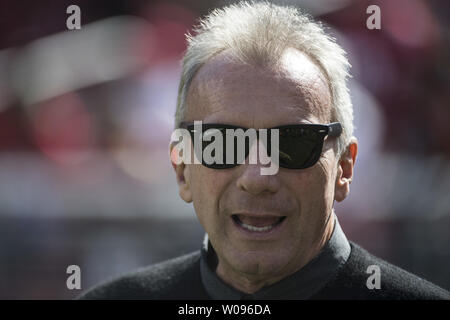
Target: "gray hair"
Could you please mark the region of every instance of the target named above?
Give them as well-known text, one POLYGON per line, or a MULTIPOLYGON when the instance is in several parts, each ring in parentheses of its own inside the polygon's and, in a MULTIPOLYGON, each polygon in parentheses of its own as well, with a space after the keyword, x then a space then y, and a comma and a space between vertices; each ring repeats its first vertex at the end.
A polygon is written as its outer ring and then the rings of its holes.
POLYGON ((341 122, 343 129, 342 135, 338 139, 337 149, 339 155, 344 150, 353 134, 353 109, 347 84, 348 72, 350 65, 346 57, 345 51, 336 43, 335 39, 325 33, 322 25, 295 7, 286 7, 264 2, 249 2, 244 1, 220 9, 216 9, 206 16, 194 30, 195 36, 187 35, 188 46, 182 62, 182 72, 178 91, 177 106, 175 117, 175 127, 178 128, 183 120, 186 112, 186 99, 190 84, 196 73, 209 59, 228 48, 234 57, 245 63, 267 65, 278 61, 286 48, 294 48, 303 52, 316 62, 323 72, 328 80, 333 106, 331 120, 341 122))

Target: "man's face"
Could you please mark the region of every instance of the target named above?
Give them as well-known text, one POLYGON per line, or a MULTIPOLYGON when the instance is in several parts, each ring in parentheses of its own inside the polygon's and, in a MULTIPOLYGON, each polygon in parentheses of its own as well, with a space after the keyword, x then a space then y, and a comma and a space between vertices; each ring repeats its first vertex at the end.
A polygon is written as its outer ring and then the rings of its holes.
MULTIPOLYGON (((296 271, 317 253, 329 234, 327 219, 331 212, 334 199, 337 161, 334 149, 336 139, 325 139, 322 157, 313 167, 299 170, 280 168, 276 175, 260 175, 260 164, 243 164, 230 169, 211 169, 198 164, 190 164, 183 166, 180 191, 181 196, 188 202, 192 201, 199 220, 206 231, 219 259, 218 272, 224 276, 235 273, 252 277, 281 278, 296 271), (243 222, 250 225, 261 226, 272 223, 280 218, 285 217, 279 225, 269 232, 247 232, 235 222, 236 216, 243 222)), ((187 98, 188 109, 185 121, 201 120, 205 123, 215 123, 230 124, 242 127, 260 129, 290 124, 311 123, 319 124, 330 123, 331 97, 325 76, 312 60, 299 51, 291 49, 286 51, 279 66, 271 69, 246 65, 231 61, 226 51, 217 55, 200 69, 193 80, 187 98)))

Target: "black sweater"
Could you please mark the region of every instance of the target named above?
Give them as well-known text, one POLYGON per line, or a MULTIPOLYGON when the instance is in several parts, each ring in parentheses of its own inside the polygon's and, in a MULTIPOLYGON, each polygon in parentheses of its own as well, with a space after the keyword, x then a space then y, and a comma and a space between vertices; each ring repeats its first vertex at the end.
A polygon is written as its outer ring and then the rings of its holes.
MULTIPOLYGON (((406 299, 410 300, 423 299, 450 299, 450 293, 443 289, 406 271, 372 255, 354 243, 350 242, 351 252, 347 261, 330 281, 310 299, 332 300, 337 299, 406 299), (366 282, 370 274, 366 273, 367 267, 371 265, 379 266, 381 273, 381 289, 367 289, 366 282)), ((178 299, 182 300, 197 299, 210 299, 203 286, 200 273, 200 250, 193 253, 151 266, 126 275, 93 288, 79 298, 83 299, 178 299)))

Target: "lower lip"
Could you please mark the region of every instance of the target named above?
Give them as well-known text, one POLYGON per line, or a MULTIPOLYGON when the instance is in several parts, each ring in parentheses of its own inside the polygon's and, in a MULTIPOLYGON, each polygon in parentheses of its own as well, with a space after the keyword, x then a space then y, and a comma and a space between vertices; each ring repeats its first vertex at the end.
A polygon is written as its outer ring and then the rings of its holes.
POLYGON ((241 225, 230 216, 230 218, 232 222, 239 232, 249 238, 253 239, 264 240, 276 237, 279 233, 280 234, 286 222, 287 218, 285 218, 279 223, 273 227, 268 230, 262 231, 253 231, 246 228, 241 225))

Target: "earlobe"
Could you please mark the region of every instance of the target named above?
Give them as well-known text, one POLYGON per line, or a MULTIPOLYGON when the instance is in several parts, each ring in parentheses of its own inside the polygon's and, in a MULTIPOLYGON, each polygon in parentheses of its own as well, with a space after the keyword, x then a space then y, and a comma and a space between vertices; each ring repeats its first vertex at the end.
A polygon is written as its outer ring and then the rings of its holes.
POLYGON ((178 186, 179 190, 179 195, 184 201, 188 203, 192 202, 192 194, 190 190, 189 179, 187 179, 188 172, 188 168, 186 164, 179 160, 179 154, 176 146, 172 145, 170 147, 170 155, 171 163, 175 173, 178 186))
POLYGON ((350 186, 350 181, 346 178, 343 176, 343 172, 341 164, 338 167, 338 169, 335 186, 335 190, 334 199, 339 202, 343 201, 347 196, 349 193, 350 189, 349 184, 350 186))
POLYGON ((334 197, 336 201, 340 202, 344 200, 348 195, 350 191, 350 185, 353 178, 353 171, 354 165, 356 161, 357 151, 357 140, 353 137, 350 142, 350 143, 341 157, 338 165, 335 184, 335 193, 334 197))

